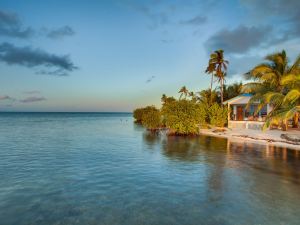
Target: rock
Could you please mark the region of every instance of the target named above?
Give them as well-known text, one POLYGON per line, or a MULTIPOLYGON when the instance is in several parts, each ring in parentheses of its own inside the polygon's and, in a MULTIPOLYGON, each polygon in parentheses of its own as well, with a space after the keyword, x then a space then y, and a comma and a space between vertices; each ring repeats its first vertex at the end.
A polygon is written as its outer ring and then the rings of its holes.
POLYGON ((296 134, 281 134, 281 136, 279 136, 283 139, 287 139, 285 140, 296 142, 300 142, 300 135, 296 134))
POLYGON ((227 131, 229 129, 223 128, 217 128, 212 131, 214 133, 222 133, 227 131))

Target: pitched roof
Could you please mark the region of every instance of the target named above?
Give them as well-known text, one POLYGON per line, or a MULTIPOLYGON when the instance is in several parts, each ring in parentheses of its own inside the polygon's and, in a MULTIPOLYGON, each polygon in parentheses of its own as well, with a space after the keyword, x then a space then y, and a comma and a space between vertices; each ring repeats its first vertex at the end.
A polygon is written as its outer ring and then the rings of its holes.
POLYGON ((227 103, 232 104, 232 103, 239 104, 247 104, 250 99, 253 95, 248 93, 244 93, 240 95, 239 95, 224 102, 222 103, 225 104, 229 104, 227 103))

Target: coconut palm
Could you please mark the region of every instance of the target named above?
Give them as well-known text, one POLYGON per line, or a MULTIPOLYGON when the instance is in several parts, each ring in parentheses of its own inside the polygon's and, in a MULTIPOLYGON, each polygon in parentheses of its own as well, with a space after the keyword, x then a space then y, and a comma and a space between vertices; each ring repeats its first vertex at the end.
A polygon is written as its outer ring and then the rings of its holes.
POLYGON ((227 100, 235 97, 239 95, 241 92, 243 84, 241 83, 234 83, 230 85, 224 85, 223 92, 223 97, 224 99, 222 100, 227 100))
POLYGON ((200 103, 204 103, 205 104, 210 105, 211 100, 212 102, 216 102, 217 100, 217 92, 213 90, 212 93, 210 89, 205 89, 207 90, 203 90, 199 92, 197 92, 197 93, 199 97, 196 98, 198 99, 200 103))
POLYGON ((187 90, 186 86, 183 86, 179 91, 178 93, 180 93, 180 98, 179 99, 183 98, 181 97, 184 96, 185 98, 186 100, 186 98, 189 93, 188 88, 187 90))
POLYGON ((223 103, 223 90, 225 79, 227 69, 228 61, 224 59, 224 51, 222 50, 213 51, 215 52, 210 55, 210 57, 209 62, 207 67, 206 72, 207 73, 212 75, 211 84, 211 92, 212 90, 213 76, 216 76, 220 85, 221 103, 223 103))
POLYGON ((243 91, 254 94, 252 98, 250 99, 249 104, 253 102, 259 102, 257 112, 261 110, 265 105, 270 104, 273 108, 267 117, 267 121, 265 125, 268 126, 274 121, 281 121, 283 130, 287 129, 287 120, 295 116, 295 127, 298 123, 298 108, 300 96, 300 77, 298 82, 298 80, 300 69, 300 55, 296 60, 292 66, 288 66, 288 59, 285 51, 284 51, 266 56, 265 58, 268 62, 256 66, 251 71, 246 74, 246 77, 252 79, 253 81, 243 86, 243 91))
POLYGON ((188 93, 188 95, 191 99, 193 102, 197 102, 197 95, 192 91, 188 93))
POLYGON ((161 101, 163 105, 167 104, 171 102, 176 101, 174 97, 169 97, 164 94, 163 94, 161 98, 161 101))
MULTIPOLYGON (((210 64, 210 59, 209 62, 209 63, 205 72, 211 76, 210 91, 210 96, 212 96, 213 81, 214 79, 215 65, 211 63, 210 64)), ((211 105, 212 103, 212 99, 210 98, 209 104, 211 105)))
POLYGON ((161 101, 164 105, 166 103, 167 97, 164 93, 161 98, 161 101))

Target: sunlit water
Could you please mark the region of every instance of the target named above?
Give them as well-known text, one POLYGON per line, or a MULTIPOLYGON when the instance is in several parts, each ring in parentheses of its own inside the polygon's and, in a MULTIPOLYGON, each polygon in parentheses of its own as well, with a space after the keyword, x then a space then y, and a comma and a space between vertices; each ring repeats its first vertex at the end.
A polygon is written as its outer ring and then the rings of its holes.
POLYGON ((237 224, 300 224, 300 152, 291 150, 244 143, 240 144, 230 143, 225 139, 208 137, 192 138, 156 136, 146 133, 144 129, 134 124, 130 114, 41 114, 5 114, 1 113, 0 118, 0 224, 126 224, 130 225, 153 224, 214 224, 218 225, 237 224))

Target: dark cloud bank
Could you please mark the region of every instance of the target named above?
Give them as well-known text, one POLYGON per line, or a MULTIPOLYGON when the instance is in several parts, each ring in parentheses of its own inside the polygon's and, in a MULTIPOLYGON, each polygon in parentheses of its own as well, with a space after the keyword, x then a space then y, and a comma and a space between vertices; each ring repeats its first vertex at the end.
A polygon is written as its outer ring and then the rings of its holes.
POLYGON ((47 68, 54 69, 54 71, 44 71, 40 72, 44 74, 55 75, 67 75, 67 72, 71 72, 77 68, 70 59, 68 55, 59 56, 54 54, 47 53, 47 52, 37 48, 33 48, 28 46, 26 47, 17 47, 12 44, 8 43, 2 43, 0 46, 0 61, 4 62, 10 65, 20 65, 28 67, 36 67, 43 66, 47 68))
POLYGON ((23 26, 17 14, 12 13, 3 11, 0 10, 0 35, 4 36, 20 38, 28 38, 33 36, 34 32, 34 30, 30 27, 23 27, 23 26))
POLYGON ((269 40, 268 34, 273 31, 271 26, 254 27, 248 27, 241 25, 233 30, 224 29, 220 31, 213 35, 210 39, 206 41, 205 45, 207 50, 211 51, 218 48, 224 49, 228 52, 233 53, 243 53, 248 51, 254 46, 260 46, 264 42, 269 40))
MULTIPOLYGON (((64 76, 77 68, 74 64, 70 59, 68 55, 64 55, 60 56, 55 54, 51 54, 41 49, 33 48, 29 46, 21 47, 16 46, 10 43, 5 42, 5 43, 0 44, 0 62, 4 62, 10 65, 19 65, 29 67, 36 67, 40 70, 36 74, 44 74, 49 75, 64 76), (43 67, 47 69, 41 69, 40 67, 43 67)), ((74 30, 69 26, 64 26, 59 28, 53 29, 42 28, 40 33, 31 27, 25 27, 21 21, 18 15, 14 13, 0 10, 0 36, 4 36, 12 38, 29 39, 36 35, 40 35, 45 36, 52 39, 60 39, 66 36, 71 36, 75 34, 74 30)))
POLYGON ((255 21, 255 26, 247 26, 242 24, 237 27, 232 29, 226 28, 218 31, 207 40, 205 44, 205 48, 209 52, 220 48, 224 49, 227 53, 242 54, 246 53, 252 49, 262 47, 268 47, 275 44, 279 44, 294 39, 299 38, 300 32, 300 15, 299 11, 300 5, 300 0, 265 0, 262 5, 262 0, 240 0, 241 6, 248 9, 249 15, 247 15, 255 21))

